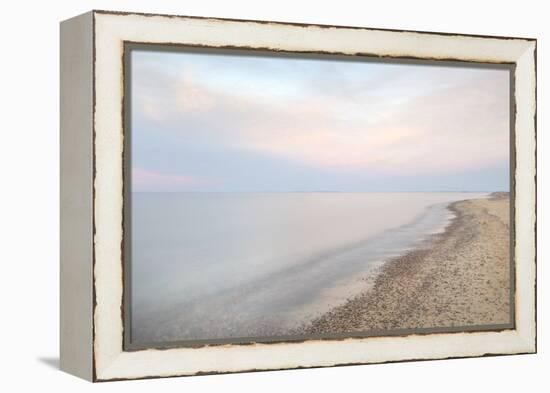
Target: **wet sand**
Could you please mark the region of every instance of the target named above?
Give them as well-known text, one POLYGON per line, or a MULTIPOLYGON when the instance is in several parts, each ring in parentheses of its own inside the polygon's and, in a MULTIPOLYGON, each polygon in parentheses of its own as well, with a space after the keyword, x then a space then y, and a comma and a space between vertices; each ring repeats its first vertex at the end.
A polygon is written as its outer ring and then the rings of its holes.
POLYGON ((511 320, 510 305, 509 214, 509 193, 495 193, 488 199, 475 199, 456 202, 449 206, 456 216, 442 234, 436 235, 424 246, 387 262, 371 288, 310 322, 301 329, 304 334, 367 332, 373 330, 383 330, 458 327, 484 325, 508 324, 511 320))

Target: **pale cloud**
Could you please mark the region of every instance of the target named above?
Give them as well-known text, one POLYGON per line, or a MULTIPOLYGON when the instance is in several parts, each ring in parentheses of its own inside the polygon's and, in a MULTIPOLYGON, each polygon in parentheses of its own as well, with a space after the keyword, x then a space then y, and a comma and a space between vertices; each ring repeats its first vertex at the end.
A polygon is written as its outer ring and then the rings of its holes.
MULTIPOLYGON (((191 58, 184 61, 178 58, 178 67, 136 62, 135 80, 133 94, 135 124, 148 124, 145 131, 149 138, 166 139, 166 143, 178 143, 190 147, 241 150, 321 170, 364 171, 375 174, 404 175, 441 174, 482 168, 507 167, 509 139, 509 95, 508 74, 506 70, 386 65, 378 64, 374 67, 354 63, 351 72, 346 64, 325 62, 299 64, 300 73, 286 64, 282 72, 272 65, 258 69, 234 59, 226 68, 218 67, 216 73, 210 75, 191 58), (247 79, 264 81, 255 88, 246 83, 247 79)), ((201 66, 209 63, 199 57, 201 66)), ((215 57, 208 58, 215 63, 215 57)))
POLYGON ((181 80, 176 82, 176 91, 175 102, 176 110, 180 110, 185 112, 194 111, 202 112, 213 109, 216 102, 216 97, 209 91, 198 84, 194 83, 194 79, 192 73, 183 73, 181 80))
POLYGON ((178 189, 182 191, 194 186, 198 186, 201 182, 191 176, 166 174, 134 167, 132 169, 132 187, 134 191, 164 191, 178 189))

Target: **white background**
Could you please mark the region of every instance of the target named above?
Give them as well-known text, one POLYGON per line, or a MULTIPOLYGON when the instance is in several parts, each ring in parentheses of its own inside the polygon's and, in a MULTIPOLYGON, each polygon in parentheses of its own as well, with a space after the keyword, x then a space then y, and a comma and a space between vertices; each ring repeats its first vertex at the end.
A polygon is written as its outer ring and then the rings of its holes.
POLYGON ((550 65, 549 13, 543 1, 441 1, 410 0, 356 1, 339 0, 329 2, 214 0, 156 1, 19 1, 4 2, 0 17, 1 42, 0 83, 0 392, 46 389, 50 391, 187 391, 293 392, 297 390, 323 392, 346 391, 469 392, 548 391, 550 384, 550 342, 545 333, 548 329, 548 294, 545 261, 548 255, 548 213, 544 201, 549 195, 547 174, 544 170, 548 165, 545 119, 549 112, 547 70, 550 65), (510 36, 538 37, 538 285, 538 315, 539 355, 530 355, 303 370, 107 383, 93 385, 58 371, 58 338, 59 174, 58 94, 59 22, 92 9, 103 9, 342 25, 510 36))

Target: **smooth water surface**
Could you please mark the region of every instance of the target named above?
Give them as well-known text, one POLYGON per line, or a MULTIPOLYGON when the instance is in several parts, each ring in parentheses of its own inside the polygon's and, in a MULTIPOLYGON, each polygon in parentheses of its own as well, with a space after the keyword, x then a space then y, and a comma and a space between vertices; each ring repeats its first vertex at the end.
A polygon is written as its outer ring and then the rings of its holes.
POLYGON ((133 193, 131 204, 131 292, 132 342, 145 343, 292 334, 299 326, 349 298, 365 288, 365 279, 374 277, 382 262, 420 244, 433 233, 443 230, 452 216, 447 207, 451 201, 482 197, 486 194, 462 193, 133 193))

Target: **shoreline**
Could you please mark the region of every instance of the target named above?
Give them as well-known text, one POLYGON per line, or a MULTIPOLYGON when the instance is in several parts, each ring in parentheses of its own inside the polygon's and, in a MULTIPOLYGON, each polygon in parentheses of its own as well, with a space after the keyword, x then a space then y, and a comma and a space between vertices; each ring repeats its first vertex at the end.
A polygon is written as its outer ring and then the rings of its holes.
POLYGON ((507 324, 511 320, 510 293, 509 227, 509 193, 491 193, 488 198, 463 200, 451 203, 447 208, 454 216, 442 233, 436 233, 420 246, 386 262, 370 287, 341 305, 306 323, 295 333, 302 334, 351 333, 369 331, 507 324))

